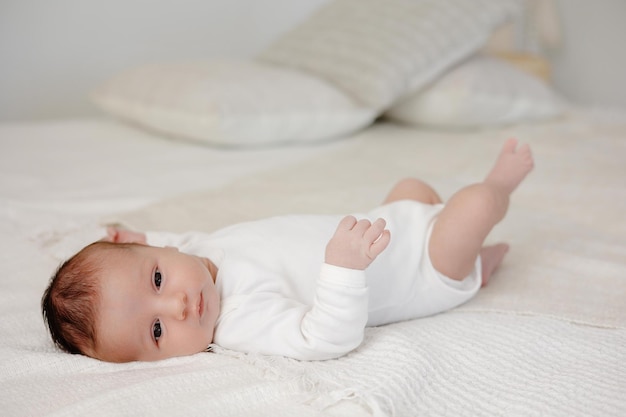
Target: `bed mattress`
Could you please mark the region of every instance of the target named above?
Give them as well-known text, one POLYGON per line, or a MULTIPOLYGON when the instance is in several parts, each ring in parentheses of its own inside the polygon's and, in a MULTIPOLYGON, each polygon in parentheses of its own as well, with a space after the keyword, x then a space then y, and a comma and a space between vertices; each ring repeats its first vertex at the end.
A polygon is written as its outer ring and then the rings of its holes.
POLYGON ((626 244, 626 116, 622 113, 578 111, 556 121, 479 131, 449 132, 410 128, 382 121, 348 138, 315 145, 258 149, 217 149, 159 138, 104 119, 0 125, 0 257, 5 272, 0 280, 0 401, 7 416, 149 415, 284 416, 353 415, 471 415, 626 416, 626 244), (445 314, 365 330, 365 340, 359 348, 339 360, 310 362, 223 350, 153 363, 112 364, 59 352, 48 338, 38 304, 51 273, 61 260, 102 235, 105 223, 114 222, 142 230, 213 230, 234 222, 285 213, 345 213, 375 207, 396 179, 412 175, 428 182, 445 198, 460 187, 483 178, 503 140, 511 135, 531 144, 536 158, 536 169, 514 195, 508 217, 495 228, 488 241, 508 241, 512 249, 490 283, 471 301, 445 314))

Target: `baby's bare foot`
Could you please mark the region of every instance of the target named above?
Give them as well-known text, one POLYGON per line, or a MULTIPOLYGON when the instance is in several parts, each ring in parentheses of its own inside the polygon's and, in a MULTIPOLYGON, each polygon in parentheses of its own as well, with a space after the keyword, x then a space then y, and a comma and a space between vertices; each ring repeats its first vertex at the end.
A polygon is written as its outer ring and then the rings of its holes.
POLYGON ((491 276, 493 273, 501 263, 509 249, 509 245, 504 243, 501 243, 490 246, 483 247, 480 253, 482 268, 482 279, 481 288, 487 285, 491 276))
POLYGON ((533 169, 534 163, 531 151, 529 145, 525 144, 517 148, 518 143, 516 139, 508 139, 504 145, 493 168, 486 178, 484 182, 496 185, 509 193, 513 192, 529 172, 533 169))

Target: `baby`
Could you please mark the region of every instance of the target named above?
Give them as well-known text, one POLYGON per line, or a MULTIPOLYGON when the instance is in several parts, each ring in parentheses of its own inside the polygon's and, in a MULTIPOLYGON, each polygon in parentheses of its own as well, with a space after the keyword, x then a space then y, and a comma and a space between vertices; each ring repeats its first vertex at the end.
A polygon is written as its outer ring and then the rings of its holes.
POLYGON ((444 205, 435 191, 420 180, 404 179, 395 185, 381 206, 365 214, 342 216, 284 216, 234 225, 210 234, 139 233, 110 227, 107 238, 86 247, 59 267, 42 299, 43 315, 56 345, 66 351, 113 362, 150 361, 203 352, 213 343, 230 349, 311 360, 335 358, 354 350, 362 341, 365 327, 422 317, 450 309, 469 300, 486 283, 509 249, 504 243, 483 247, 486 236, 507 212, 510 195, 534 166, 530 148, 509 138, 484 181, 461 189, 444 205))

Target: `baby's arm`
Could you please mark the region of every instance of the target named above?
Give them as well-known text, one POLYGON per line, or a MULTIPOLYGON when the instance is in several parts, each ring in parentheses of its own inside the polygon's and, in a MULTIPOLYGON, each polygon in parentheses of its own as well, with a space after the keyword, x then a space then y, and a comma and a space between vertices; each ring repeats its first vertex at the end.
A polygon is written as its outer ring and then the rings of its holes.
POLYGON ((362 270, 366 269, 371 263, 388 245, 390 241, 390 231, 385 229, 386 223, 384 219, 380 218, 373 223, 366 219, 357 220, 352 216, 346 216, 340 222, 333 236, 327 245, 325 255, 325 262, 328 264, 346 268, 362 270))
POLYGON ((250 295, 242 306, 224 316, 216 334, 218 343, 225 347, 237 350, 287 356, 303 360, 321 360, 339 357, 358 347, 362 341, 368 317, 368 289, 364 270, 390 243, 390 232, 385 230, 386 222, 380 218, 372 224, 367 220, 358 221, 350 215, 340 221, 333 236, 327 244, 325 262, 321 267, 313 304, 308 305, 286 297, 280 292, 262 291, 250 295))

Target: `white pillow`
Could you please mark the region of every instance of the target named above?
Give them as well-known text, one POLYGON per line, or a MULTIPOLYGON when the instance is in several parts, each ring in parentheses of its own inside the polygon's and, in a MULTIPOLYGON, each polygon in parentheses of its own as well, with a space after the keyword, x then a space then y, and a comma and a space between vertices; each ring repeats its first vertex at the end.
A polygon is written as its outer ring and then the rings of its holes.
POLYGON ((102 85, 92 95, 94 102, 105 111, 142 127, 172 136, 218 145, 233 146, 256 146, 290 142, 312 142, 341 136, 370 124, 376 115, 373 111, 356 105, 351 98, 322 80, 296 71, 256 62, 228 60, 200 63, 151 65, 125 71, 102 85))
POLYGON ((452 65, 476 51, 485 43, 495 28, 520 9, 519 0, 335 0, 319 9, 314 15, 294 29, 282 36, 258 56, 260 60, 294 68, 311 73, 329 81, 367 106, 383 111, 399 97, 424 85, 452 65))
POLYGON ((476 56, 447 73, 426 88, 402 99, 384 114, 387 118, 409 124, 443 128, 475 128, 507 124, 515 122, 540 120, 556 116, 564 111, 564 102, 548 86, 539 79, 499 59, 483 56, 476 56))

